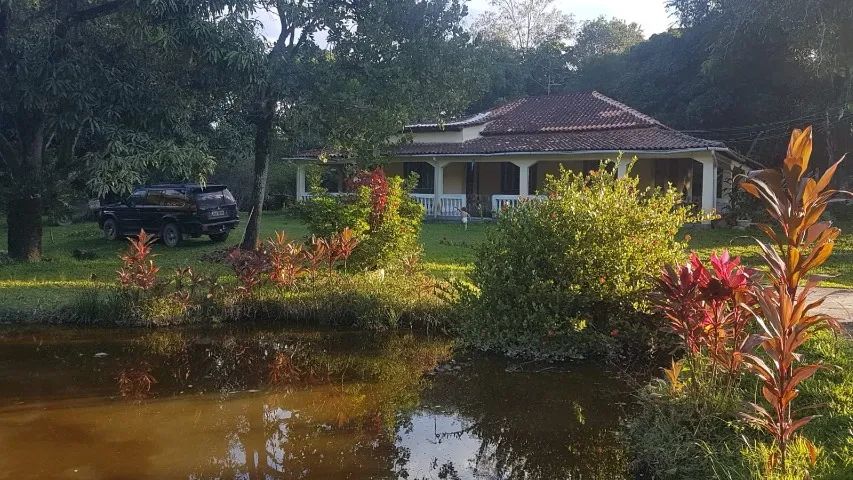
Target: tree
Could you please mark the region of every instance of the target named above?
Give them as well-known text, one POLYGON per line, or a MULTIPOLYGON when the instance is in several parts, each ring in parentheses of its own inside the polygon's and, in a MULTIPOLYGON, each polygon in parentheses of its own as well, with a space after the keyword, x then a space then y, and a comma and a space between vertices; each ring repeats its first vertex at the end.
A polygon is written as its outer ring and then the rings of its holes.
POLYGON ((466 9, 456 0, 389 0, 374 2, 342 2, 338 0, 280 0, 253 4, 252 8, 274 9, 281 26, 281 34, 268 50, 252 83, 246 91, 251 121, 254 128, 254 180, 251 211, 241 248, 254 248, 258 240, 272 144, 276 137, 282 137, 285 145, 296 141, 299 135, 298 127, 313 118, 323 131, 324 145, 337 154, 356 159, 366 165, 378 163, 388 146, 388 139, 399 133, 409 120, 423 116, 437 116, 438 112, 458 110, 467 98, 464 78, 471 73, 459 57, 468 41, 460 23, 466 9), (322 31, 327 33, 328 50, 320 50, 313 36, 322 31))
POLYGON ((620 54, 644 40, 642 28, 636 23, 629 23, 618 18, 607 19, 604 15, 584 23, 577 35, 573 50, 575 62, 582 64, 591 59, 608 55, 620 54))
MULTIPOLYGON (((851 81, 853 70, 853 4, 831 0, 810 0, 806 2, 757 0, 731 1, 691 0, 670 3, 684 26, 652 37, 619 55, 611 55, 586 62, 578 71, 575 88, 596 88, 676 128, 689 130, 695 136, 719 140, 770 167, 782 154, 779 140, 786 137, 791 129, 810 123, 815 123, 815 157, 822 160, 811 164, 813 168, 823 169, 829 166, 822 159, 837 157, 853 148, 853 102, 851 81)), ((843 183, 853 176, 840 173, 835 180, 843 183)))
POLYGON ((142 170, 155 169, 175 177, 194 178, 213 167, 203 141, 192 129, 202 101, 194 94, 203 86, 214 88, 216 82, 203 80, 209 59, 216 53, 219 42, 253 33, 254 25, 234 22, 235 11, 224 1, 95 0, 81 1, 48 0, 40 2, 1 0, 0 5, 0 174, 7 203, 9 255, 16 259, 39 260, 41 252, 43 198, 65 182, 88 182, 98 192, 127 189, 143 176, 142 170))
POLYGON ((556 42, 564 43, 570 39, 574 32, 575 22, 573 16, 562 12, 553 5, 555 0, 490 0, 490 5, 493 9, 481 14, 472 25, 472 30, 478 35, 486 39, 502 42, 519 50, 526 51, 537 47, 545 43, 556 42))

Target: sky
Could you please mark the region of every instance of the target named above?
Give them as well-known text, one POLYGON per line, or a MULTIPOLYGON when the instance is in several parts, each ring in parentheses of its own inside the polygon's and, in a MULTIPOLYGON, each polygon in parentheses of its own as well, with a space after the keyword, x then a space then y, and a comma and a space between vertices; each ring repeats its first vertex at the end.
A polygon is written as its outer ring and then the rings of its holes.
MULTIPOLYGON (((668 16, 665 7, 665 0, 556 0, 554 4, 564 12, 574 14, 578 22, 593 19, 601 15, 620 18, 630 22, 635 22, 641 25, 646 36, 665 31, 674 23, 674 19, 668 16)), ((258 15, 264 25, 264 35, 271 39, 276 39, 279 30, 277 21, 264 12, 258 15)), ((469 0, 469 21, 489 8, 489 0, 469 0)), ((317 38, 321 42, 325 39, 317 38)))
MULTIPOLYGON (((668 16, 665 6, 665 0, 557 0, 553 3, 564 12, 574 14, 576 19, 579 23, 585 20, 590 20, 602 15, 620 18, 629 22, 635 22, 641 25, 646 36, 665 31, 674 23, 674 19, 668 16)), ((484 11, 489 9, 489 0, 469 0, 469 18, 473 18, 484 11)))

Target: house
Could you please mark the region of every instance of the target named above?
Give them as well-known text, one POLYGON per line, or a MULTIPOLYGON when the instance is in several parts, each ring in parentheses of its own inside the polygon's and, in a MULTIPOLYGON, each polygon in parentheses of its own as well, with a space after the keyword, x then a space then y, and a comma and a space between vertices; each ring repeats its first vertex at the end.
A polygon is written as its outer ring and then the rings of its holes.
MULTIPOLYGON (((572 171, 587 171, 597 168, 601 159, 615 159, 621 153, 617 174, 624 175, 632 158, 638 158, 631 173, 638 176, 642 186, 673 184, 683 192, 687 201, 694 202, 706 211, 715 211, 727 202, 733 170, 747 170, 744 159, 720 142, 693 137, 670 128, 650 117, 596 91, 523 98, 487 111, 446 123, 421 123, 405 126, 405 131, 411 134, 412 142, 397 147, 389 164, 385 168, 387 174, 404 176, 416 171, 420 180, 413 195, 426 209, 429 216, 450 217, 461 214, 459 208, 466 207, 476 217, 516 204, 522 198, 534 196, 548 174, 557 174, 561 166, 572 171)), ((318 162, 317 155, 308 155, 298 159, 297 198, 307 199, 305 165, 318 162)), ((331 192, 340 191, 344 182, 340 176, 339 159, 322 162, 332 175, 327 175, 325 184, 331 192)))

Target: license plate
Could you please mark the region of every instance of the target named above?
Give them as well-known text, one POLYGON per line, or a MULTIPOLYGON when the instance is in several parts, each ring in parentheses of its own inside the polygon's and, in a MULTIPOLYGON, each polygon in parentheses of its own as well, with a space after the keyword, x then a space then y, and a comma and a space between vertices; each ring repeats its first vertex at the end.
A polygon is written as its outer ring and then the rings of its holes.
POLYGON ((210 217, 213 218, 217 218, 226 216, 226 212, 223 210, 215 210, 211 212, 210 213, 210 217))

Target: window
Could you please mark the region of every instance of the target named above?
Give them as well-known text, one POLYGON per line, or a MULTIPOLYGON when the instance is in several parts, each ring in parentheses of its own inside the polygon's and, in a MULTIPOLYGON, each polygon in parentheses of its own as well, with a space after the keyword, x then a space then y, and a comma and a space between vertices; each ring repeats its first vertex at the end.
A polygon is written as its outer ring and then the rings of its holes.
POLYGON ((519 167, 512 163, 508 162, 503 162, 501 165, 501 193, 508 195, 519 195, 520 171, 519 167))
POLYGON ((413 193, 428 194, 434 193, 434 169, 432 165, 424 162, 404 162, 404 176, 408 178, 410 174, 414 173, 418 175, 418 181, 416 186, 413 190, 413 193))
POLYGON ((163 190, 149 190, 144 202, 143 201, 143 205, 150 206, 158 206, 163 204, 163 190))
POLYGON ((185 208, 189 206, 189 200, 187 196, 183 192, 173 189, 167 189, 162 192, 162 196, 161 205, 168 207, 174 207, 185 208))
POLYGON ((196 201, 198 208, 202 210, 220 208, 234 203, 233 195, 226 189, 198 193, 196 196, 196 201))
POLYGON ((128 205, 133 206, 139 205, 143 203, 146 197, 146 191, 142 189, 138 189, 133 192, 129 197, 127 201, 128 205))

